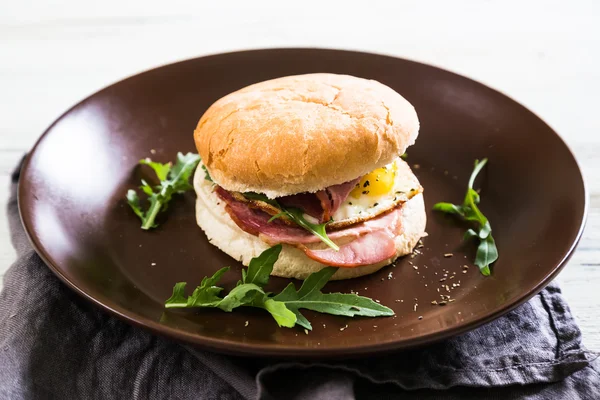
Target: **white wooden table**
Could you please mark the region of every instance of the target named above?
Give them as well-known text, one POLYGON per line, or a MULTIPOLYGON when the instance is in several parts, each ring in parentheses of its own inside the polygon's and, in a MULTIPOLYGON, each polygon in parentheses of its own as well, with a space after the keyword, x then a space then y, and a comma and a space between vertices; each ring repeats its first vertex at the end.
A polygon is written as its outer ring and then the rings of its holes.
MULTIPOLYGON (((534 111, 558 131, 574 151, 583 169, 590 192, 590 207, 587 228, 577 251, 558 278, 583 331, 585 344, 593 350, 600 350, 600 217, 600 26, 600 2, 596 1, 452 1, 314 1, 212 2, 189 10, 178 2, 124 1, 83 2, 75 0, 41 1, 0 1, 0 202, 5 206, 11 169, 52 121, 77 101, 110 83, 149 68, 179 60, 217 52, 264 47, 326 47, 361 50, 395 55, 437 65, 470 77, 502 91, 534 111)), ((0 276, 15 258, 4 215, 0 224, 0 276)))

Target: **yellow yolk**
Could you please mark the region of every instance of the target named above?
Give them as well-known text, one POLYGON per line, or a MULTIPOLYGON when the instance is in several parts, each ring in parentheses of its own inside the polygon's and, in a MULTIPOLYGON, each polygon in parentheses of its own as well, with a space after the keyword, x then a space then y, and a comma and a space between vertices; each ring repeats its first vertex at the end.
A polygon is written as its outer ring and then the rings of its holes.
POLYGON ((393 189, 395 180, 396 170, 396 165, 394 162, 392 165, 376 169, 362 177, 360 181, 350 194, 350 195, 356 199, 363 195, 375 197, 388 193, 393 189))

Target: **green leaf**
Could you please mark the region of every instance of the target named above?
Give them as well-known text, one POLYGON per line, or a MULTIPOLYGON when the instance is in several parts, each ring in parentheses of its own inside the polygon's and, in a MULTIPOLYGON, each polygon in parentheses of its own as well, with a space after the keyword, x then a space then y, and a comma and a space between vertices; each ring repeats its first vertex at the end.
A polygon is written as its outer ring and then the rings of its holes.
POLYGON ((186 286, 186 282, 180 282, 175 284, 172 295, 170 298, 165 301, 165 305, 167 308, 174 307, 186 307, 187 303, 187 299, 184 294, 184 291, 186 286))
POLYGON ((474 237, 479 237, 479 234, 475 231, 472 229, 468 229, 465 233, 463 237, 463 240, 466 241, 474 237))
POLYGON ((296 318, 296 324, 310 331, 312 330, 312 326, 311 324, 298 309, 292 309, 291 311, 295 314, 296 318))
POLYGON ((485 239, 491 235, 491 227, 489 222, 486 218, 484 225, 481 228, 478 235, 480 239, 485 239))
POLYGON ((251 259, 247 271, 243 270, 242 273, 242 279, 243 283, 251 284, 255 284, 260 287, 264 287, 268 282, 270 275, 282 249, 282 245, 279 244, 264 251, 257 257, 251 259))
POLYGON ((253 259, 247 273, 242 275, 242 280, 224 297, 219 296, 223 288, 216 286, 223 275, 230 267, 226 267, 217 271, 210 277, 205 277, 200 284, 189 297, 185 298, 184 292, 186 284, 182 282, 175 284, 172 296, 164 302, 166 308, 212 307, 228 312, 243 306, 254 307, 263 309, 270 313, 280 327, 292 327, 298 325, 308 330, 312 330, 311 324, 301 313, 299 309, 308 309, 323 313, 347 316, 389 316, 394 314, 392 310, 367 298, 352 294, 331 293, 323 294, 321 290, 337 269, 333 267, 327 267, 309 276, 303 283, 300 289, 296 291, 294 284, 290 283, 282 292, 272 298, 259 284, 266 284, 273 265, 276 261, 281 251, 281 246, 276 246, 265 251, 259 256, 253 259))
POLYGON ((320 290, 337 269, 333 267, 326 267, 320 271, 312 274, 305 280, 299 291, 295 291, 292 284, 288 285, 280 294, 275 296, 274 299, 285 303, 288 308, 293 311, 299 309, 307 309, 323 313, 346 316, 367 316, 371 317, 382 316, 390 316, 395 314, 391 309, 376 302, 369 298, 351 294, 333 293, 323 294, 320 290))
POLYGON ((233 310, 233 309, 252 302, 253 299, 258 295, 264 296, 264 292, 258 285, 248 283, 237 286, 228 293, 219 303, 217 307, 224 311, 229 312, 233 310))
POLYGON ((264 309, 268 311, 273 317, 277 323, 281 327, 294 327, 297 322, 297 318, 296 314, 288 309, 284 303, 268 298, 264 303, 264 309))
POLYGON ((406 152, 404 153, 400 156, 402 160, 406 160, 408 158, 408 154, 406 152))
POLYGON ((440 211, 451 214, 464 215, 464 211, 462 207, 463 206, 458 206, 451 203, 443 202, 438 202, 440 203, 436 203, 433 207, 433 210, 440 211))
POLYGON ((329 222, 321 224, 314 224, 308 221, 304 218, 304 214, 302 210, 297 208, 284 208, 275 200, 267 198, 264 194, 251 192, 242 193, 247 198, 253 200, 259 200, 278 208, 281 212, 270 218, 268 222, 270 222, 277 218, 285 216, 301 227, 318 237, 321 241, 333 249, 339 252, 339 246, 332 241, 327 235, 326 230, 326 226, 329 222))
POLYGON ((449 203, 437 203, 432 209, 452 214, 459 215, 465 220, 477 225, 477 231, 473 229, 468 229, 463 236, 463 240, 468 240, 474 237, 478 239, 479 243, 475 260, 475 264, 479 267, 482 274, 486 276, 490 275, 490 270, 489 266, 498 259, 498 251, 493 238, 491 225, 489 221, 478 208, 481 199, 479 194, 473 188, 476 178, 488 160, 484 159, 480 161, 475 159, 474 169, 469 180, 466 194, 462 205, 456 205, 449 203))
POLYGON ((197 154, 189 153, 185 155, 178 153, 175 165, 172 168, 170 163, 165 164, 154 162, 148 158, 140 160, 140 164, 147 165, 153 169, 161 183, 155 189, 143 179, 141 188, 148 197, 149 206, 148 210, 144 212, 141 207, 137 196, 133 190, 129 190, 126 197, 130 206, 142 222, 142 229, 146 230, 157 227, 155 220, 159 212, 166 210, 173 194, 176 193, 182 193, 193 188, 189 181, 191 175, 200 161, 200 157, 197 154))
POLYGON ((173 188, 176 193, 181 193, 193 188, 192 187, 189 182, 191 176, 201 159, 198 154, 188 153, 185 155, 178 153, 176 163, 171 170, 169 174, 169 183, 173 188))
POLYGON ((140 186, 143 192, 149 196, 153 195, 154 193, 154 191, 152 187, 143 179, 140 181, 142 182, 142 186, 140 186))
POLYGON ((211 277, 207 277, 203 278, 201 285, 196 288, 190 297, 188 298, 186 307, 212 307, 217 305, 221 300, 219 295, 223 288, 216 285, 221 278, 223 274, 229 270, 229 267, 225 267, 215 272, 215 274, 211 277))
POLYGON ((490 275, 490 271, 489 266, 498 259, 498 252, 493 238, 490 234, 487 238, 481 241, 478 247, 475 260, 475 264, 479 267, 482 274, 487 276, 490 275))
POLYGON ((226 272, 230 270, 230 267, 223 267, 215 272, 212 277, 205 277, 202 279, 200 287, 203 289, 209 287, 214 286, 219 282, 221 278, 226 272))
POLYGON ((475 159, 474 168, 469 180, 468 187, 469 189, 473 189, 475 179, 479 173, 483 168, 486 164, 488 160, 489 159, 485 158, 480 161, 475 159))
POLYGON ((138 217, 143 220, 144 218, 144 214, 142 210, 140 205, 139 198, 135 190, 130 189, 127 193, 126 198, 128 202, 128 203, 134 212, 138 217))
POLYGON ((202 165, 202 169, 204 170, 205 174, 205 180, 212 182, 214 182, 211 177, 205 165, 202 165))
POLYGON ((163 163, 153 162, 150 158, 146 158, 139 161, 140 164, 149 166, 153 169, 156 174, 157 178, 161 181, 166 180, 169 172, 171 169, 171 163, 169 163, 161 164, 163 163))
POLYGON ((318 224, 314 224, 306 220, 303 216, 303 211, 297 208, 288 208, 285 210, 288 217, 297 224, 321 239, 322 242, 326 244, 331 248, 339 252, 339 246, 332 241, 327 235, 326 230, 326 225, 329 223, 318 224))

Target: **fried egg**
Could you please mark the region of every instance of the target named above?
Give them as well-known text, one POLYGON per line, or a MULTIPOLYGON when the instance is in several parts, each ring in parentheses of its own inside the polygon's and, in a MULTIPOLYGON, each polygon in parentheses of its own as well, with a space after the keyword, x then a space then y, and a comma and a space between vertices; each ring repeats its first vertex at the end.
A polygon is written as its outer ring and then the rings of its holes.
POLYGON ((376 169, 362 177, 345 201, 340 206, 332 216, 333 220, 328 226, 329 229, 336 229, 371 219, 396 207, 418 194, 423 190, 407 163, 399 158, 393 162, 381 168, 376 169))

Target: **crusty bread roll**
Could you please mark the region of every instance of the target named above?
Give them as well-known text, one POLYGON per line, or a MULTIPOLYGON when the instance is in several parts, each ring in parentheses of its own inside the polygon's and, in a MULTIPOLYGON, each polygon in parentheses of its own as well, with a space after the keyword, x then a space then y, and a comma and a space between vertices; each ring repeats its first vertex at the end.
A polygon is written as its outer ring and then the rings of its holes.
MULTIPOLYGON (((196 171, 194 178, 194 187, 197 194, 196 215, 197 223, 204 231, 211 243, 235 259, 247 266, 252 258, 257 256, 270 246, 257 237, 246 232, 239 228, 225 210, 225 202, 219 198, 213 190, 214 186, 210 181, 206 180, 204 172, 200 166, 196 171)), ((419 239, 425 235, 426 216, 423 199, 423 195, 419 194, 403 205, 401 223, 404 229, 403 233, 395 238, 396 250, 396 255, 390 259, 371 265, 349 268, 339 268, 332 278, 336 280, 354 278, 372 273, 391 263, 398 257, 409 254, 417 243, 419 239)), ((284 244, 278 260, 275 264, 272 274, 276 276, 303 279, 326 266, 307 257, 304 252, 291 245, 284 244)), ((403 173, 410 174, 410 179, 416 179, 409 169, 402 169, 403 173)), ((308 246, 323 248, 321 243, 308 246)))
POLYGON ((314 192, 329 186, 349 181, 391 162, 413 144, 418 134, 419 122, 413 106, 398 93, 379 82, 350 76, 321 73, 284 77, 255 84, 232 93, 215 102, 202 116, 194 133, 197 148, 214 181, 227 190, 242 192, 260 192, 271 198, 303 192, 314 192))

